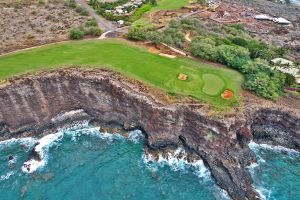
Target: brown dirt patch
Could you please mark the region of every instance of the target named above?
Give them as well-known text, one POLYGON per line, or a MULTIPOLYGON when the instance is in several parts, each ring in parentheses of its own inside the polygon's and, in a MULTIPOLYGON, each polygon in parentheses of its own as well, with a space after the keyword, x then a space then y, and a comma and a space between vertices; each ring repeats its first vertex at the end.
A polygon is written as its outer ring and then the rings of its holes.
POLYGON ((150 46, 148 49, 148 51, 155 54, 159 54, 160 52, 161 51, 157 48, 153 46, 150 46))

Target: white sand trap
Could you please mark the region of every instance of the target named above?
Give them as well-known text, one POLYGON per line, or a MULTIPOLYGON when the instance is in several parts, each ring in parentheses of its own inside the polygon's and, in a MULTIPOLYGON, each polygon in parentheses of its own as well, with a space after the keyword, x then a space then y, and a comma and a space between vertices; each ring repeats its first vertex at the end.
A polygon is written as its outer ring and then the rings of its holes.
POLYGON ((176 59, 176 56, 162 53, 158 54, 161 56, 162 56, 174 59, 175 57, 176 59))

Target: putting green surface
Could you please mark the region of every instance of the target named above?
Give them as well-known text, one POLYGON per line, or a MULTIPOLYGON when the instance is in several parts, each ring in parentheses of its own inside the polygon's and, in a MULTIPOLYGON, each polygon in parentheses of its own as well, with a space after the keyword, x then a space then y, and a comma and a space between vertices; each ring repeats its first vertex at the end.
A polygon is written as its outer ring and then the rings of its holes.
POLYGON ((219 75, 211 74, 204 74, 203 73, 202 78, 204 82, 204 85, 202 89, 203 92, 208 95, 217 95, 224 91, 225 87, 225 82, 219 75))
POLYGON ((40 70, 74 65, 85 67, 104 67, 113 69, 133 78, 137 79, 146 83, 164 90, 167 92, 189 96, 196 98, 202 101, 207 102, 219 107, 226 107, 231 106, 237 101, 240 88, 243 78, 238 72, 229 69, 213 67, 207 64, 197 62, 191 59, 183 58, 177 58, 173 59, 160 56, 149 52, 144 48, 135 46, 131 43, 125 41, 110 39, 112 40, 96 40, 74 41, 57 44, 54 44, 14 53, 0 57, 0 79, 4 79, 16 75, 40 70), (225 88, 234 92, 235 96, 232 100, 225 100, 220 97, 225 88), (187 80, 183 81, 178 79, 179 72, 188 75, 187 80))

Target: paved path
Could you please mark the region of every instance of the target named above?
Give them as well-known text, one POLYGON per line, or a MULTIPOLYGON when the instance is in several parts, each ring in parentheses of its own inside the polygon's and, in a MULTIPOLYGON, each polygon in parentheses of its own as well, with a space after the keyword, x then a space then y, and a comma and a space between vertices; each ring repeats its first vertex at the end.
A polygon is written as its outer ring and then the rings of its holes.
POLYGON ((94 9, 90 6, 87 4, 86 0, 75 0, 77 4, 78 4, 82 7, 87 10, 90 16, 94 17, 97 22, 99 27, 100 27, 103 32, 113 31, 117 29, 118 27, 111 22, 98 15, 94 9))

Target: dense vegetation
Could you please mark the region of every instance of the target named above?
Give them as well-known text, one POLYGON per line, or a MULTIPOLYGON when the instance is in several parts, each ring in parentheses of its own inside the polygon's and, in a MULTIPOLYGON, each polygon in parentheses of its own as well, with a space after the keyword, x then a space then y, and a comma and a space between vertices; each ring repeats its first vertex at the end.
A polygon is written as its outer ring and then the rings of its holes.
POLYGON ((89 3, 97 12, 99 14, 106 18, 106 19, 114 21, 121 20, 131 21, 139 19, 145 12, 149 11, 152 7, 152 6, 156 5, 156 0, 146 0, 144 5, 141 7, 137 9, 134 7, 127 7, 126 10, 129 13, 133 12, 133 16, 131 17, 130 17, 126 15, 116 15, 112 13, 106 12, 108 10, 113 10, 118 6, 122 5, 130 1, 131 0, 120 0, 109 2, 103 2, 96 0, 90 0, 89 3))
POLYGON ((64 66, 70 66, 108 67, 114 69, 138 80, 140 80, 164 90, 171 95, 178 94, 191 96, 205 102, 209 102, 217 107, 222 108, 238 104, 240 86, 243 79, 241 75, 236 71, 223 68, 214 68, 207 64, 197 62, 190 59, 172 59, 149 53, 146 49, 130 45, 129 43, 116 40, 89 40, 87 41, 74 41, 31 49, 0 57, 0 79, 4 79, 15 75, 39 70, 64 66), (235 95, 232 99, 226 100, 221 97, 221 93, 226 89, 233 91, 235 95), (177 80, 179 73, 184 73, 189 76, 186 81, 177 80))
POLYGON ((211 61, 221 63, 235 69, 244 74, 245 78, 244 87, 245 88, 254 92, 258 95, 266 98, 274 100, 278 97, 283 94, 284 86, 289 85, 294 83, 294 81, 290 76, 279 71, 271 67, 269 61, 276 57, 282 57, 287 53, 285 49, 276 47, 254 39, 243 30, 243 26, 241 24, 229 26, 215 26, 207 27, 198 20, 196 19, 184 19, 180 21, 172 21, 166 29, 161 33, 152 28, 145 28, 141 26, 138 26, 131 28, 128 34, 128 38, 135 40, 147 40, 156 43, 162 42, 191 52, 195 56, 211 61), (185 34, 188 32, 194 36, 190 43, 185 40, 185 34))
POLYGON ((70 29, 69 34, 70 39, 76 40, 81 39, 85 36, 100 36, 102 34, 102 30, 99 28, 97 23, 95 19, 93 19, 86 22, 85 26, 79 27, 77 27, 70 29))

